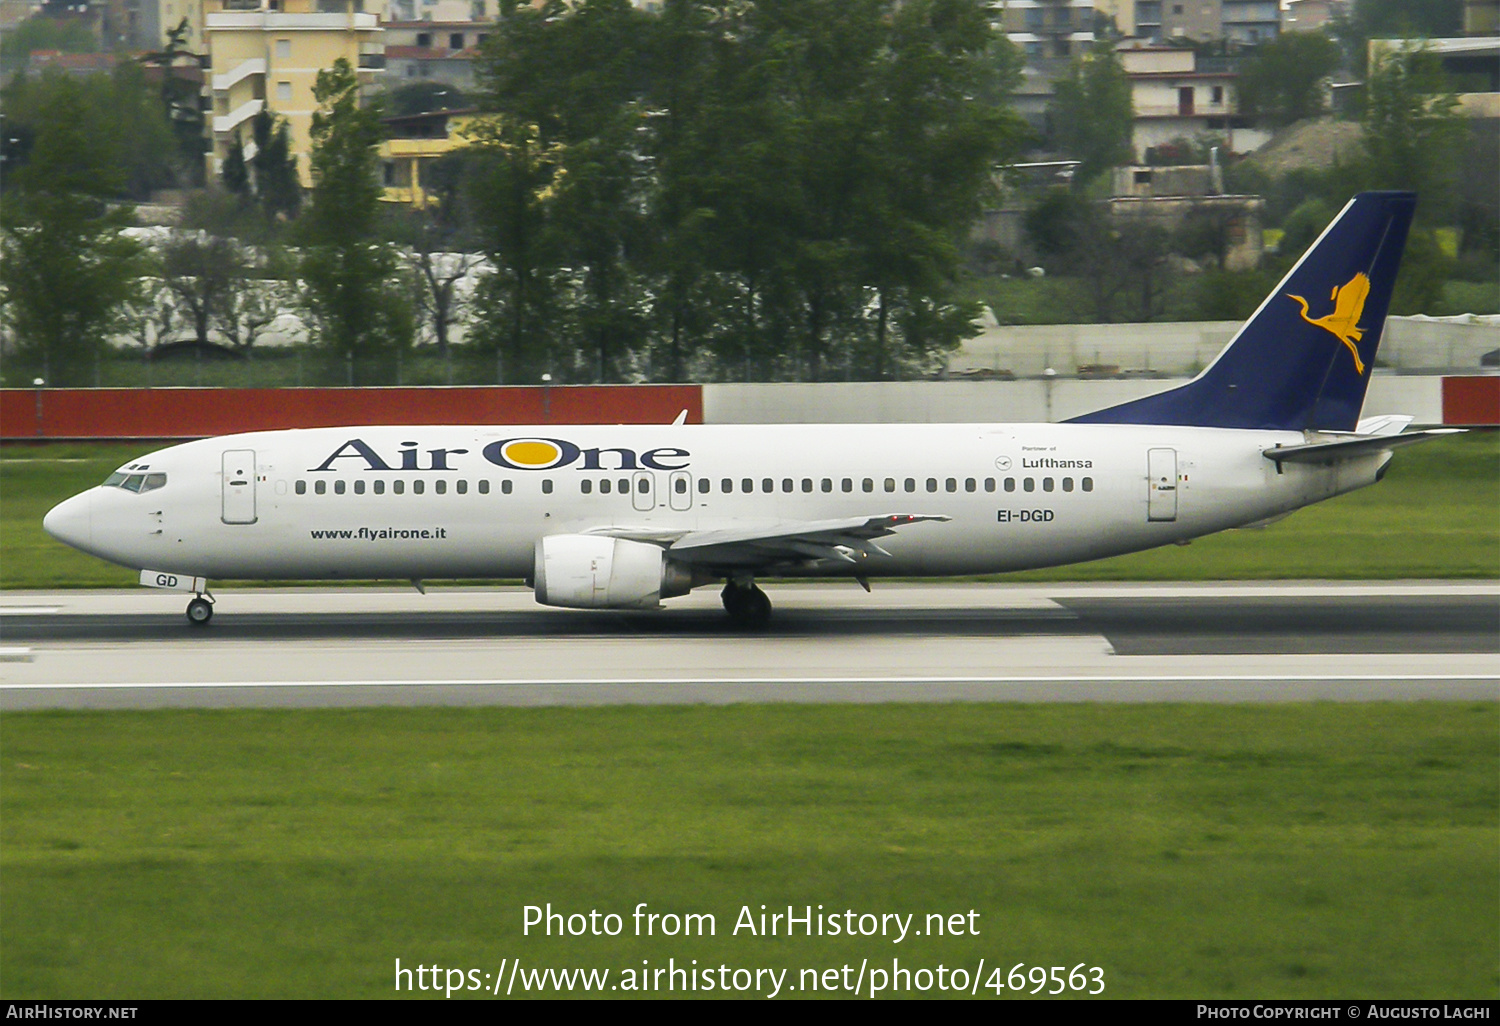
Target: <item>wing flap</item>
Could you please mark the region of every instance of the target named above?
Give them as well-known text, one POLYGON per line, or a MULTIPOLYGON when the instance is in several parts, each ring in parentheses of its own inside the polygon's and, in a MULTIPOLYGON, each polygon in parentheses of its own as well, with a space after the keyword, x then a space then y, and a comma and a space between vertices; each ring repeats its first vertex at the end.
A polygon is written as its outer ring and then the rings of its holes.
POLYGON ((921 514, 887 514, 883 515, 815 521, 784 521, 773 524, 687 533, 668 545, 668 553, 675 560, 691 564, 745 567, 761 567, 815 560, 855 563, 872 556, 890 556, 889 552, 876 543, 875 539, 892 535, 898 528, 921 522, 944 522, 952 519, 945 515, 921 514))

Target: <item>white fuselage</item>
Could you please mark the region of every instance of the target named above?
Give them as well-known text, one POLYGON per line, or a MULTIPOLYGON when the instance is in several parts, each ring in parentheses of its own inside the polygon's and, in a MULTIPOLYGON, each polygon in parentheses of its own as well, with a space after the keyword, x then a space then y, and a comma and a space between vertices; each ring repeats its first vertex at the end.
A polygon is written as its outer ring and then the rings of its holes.
POLYGON ((779 567, 777 574, 944 575, 988 573, 1078 562, 1178 542, 1278 515, 1375 481, 1388 452, 1324 465, 1272 462, 1262 451, 1306 441, 1300 432, 1073 424, 979 425, 408 427, 360 427, 262 432, 195 441, 154 452, 127 466, 166 476, 164 485, 143 492, 101 486, 77 496, 50 514, 47 528, 83 550, 131 567, 213 579, 487 578, 531 576, 536 542, 543 536, 615 529, 671 534, 887 514, 942 515, 949 521, 911 523, 879 542, 888 555, 845 567, 819 562, 779 567), (565 462, 547 467, 550 453, 565 462))

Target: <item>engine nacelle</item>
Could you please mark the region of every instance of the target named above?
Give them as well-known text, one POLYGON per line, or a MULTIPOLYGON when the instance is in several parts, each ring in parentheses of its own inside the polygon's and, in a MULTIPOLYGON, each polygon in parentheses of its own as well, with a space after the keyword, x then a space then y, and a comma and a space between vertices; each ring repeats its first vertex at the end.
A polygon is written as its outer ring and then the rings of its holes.
POLYGON ((660 599, 688 593, 695 581, 691 570, 667 560, 664 549, 658 545, 603 536, 574 534, 546 536, 538 540, 535 550, 534 583, 536 601, 547 605, 577 608, 659 608, 660 599))

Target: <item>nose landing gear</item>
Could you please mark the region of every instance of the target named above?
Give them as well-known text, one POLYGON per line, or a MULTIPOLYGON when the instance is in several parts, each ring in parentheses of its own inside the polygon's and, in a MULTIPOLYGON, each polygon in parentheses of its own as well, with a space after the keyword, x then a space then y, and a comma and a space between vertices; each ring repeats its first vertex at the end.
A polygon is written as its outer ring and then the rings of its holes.
POLYGON ((768 624, 772 609, 770 601, 763 591, 751 581, 741 582, 731 578, 727 581, 720 597, 731 620, 736 626, 753 630, 763 629, 768 624))
POLYGON ((201 627, 207 625, 213 616, 213 602, 211 598, 200 595, 190 601, 186 609, 186 617, 191 625, 201 627))

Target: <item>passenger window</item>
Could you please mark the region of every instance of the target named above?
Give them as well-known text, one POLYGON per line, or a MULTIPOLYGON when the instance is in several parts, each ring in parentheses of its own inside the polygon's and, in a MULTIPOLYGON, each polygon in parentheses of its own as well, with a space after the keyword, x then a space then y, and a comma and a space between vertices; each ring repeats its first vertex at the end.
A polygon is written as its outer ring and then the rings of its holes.
POLYGON ((976 479, 970 478, 965 480, 965 491, 971 493, 976 491, 977 486, 976 479))
MULTIPOLYGON (((510 479, 501 480, 501 493, 508 495, 513 493, 513 483, 510 479)), ((489 490, 489 482, 484 482, 481 490, 487 493, 489 490)))
POLYGON ((404 494, 405 490, 405 482, 401 479, 397 479, 392 482, 392 490, 393 494, 400 495, 404 494))
POLYGON ((600 480, 599 487, 600 494, 610 494, 612 490, 612 483, 610 479, 605 478, 600 480))
POLYGON ((833 483, 831 479, 824 478, 821 482, 821 490, 825 493, 830 493, 833 489, 833 483))
POLYGON ((1042 482, 1043 491, 1048 492, 1052 492, 1054 489, 1054 479, 1050 477, 1045 477, 1042 482))
POLYGON ((845 493, 852 492, 853 488, 852 481, 851 479, 846 478, 841 480, 841 490, 845 493))
POLYGON ((462 479, 456 482, 456 492, 459 494, 467 494, 468 488, 468 483, 466 479, 462 479))
POLYGON ((804 478, 802 481, 802 491, 805 493, 811 493, 813 490, 813 481, 809 478, 804 478))
POLYGON ((145 476, 144 482, 141 488, 142 492, 150 491, 164 487, 167 479, 167 475, 163 473, 152 473, 145 476))
POLYGON ((733 492, 734 488, 734 484, 732 479, 725 478, 721 480, 721 492, 725 494, 729 494, 733 492))
POLYGON ((437 494, 446 494, 447 486, 446 480, 442 479, 438 479, 435 483, 435 490, 437 494))
POLYGON ((985 491, 991 493, 995 492, 996 488, 996 482, 994 478, 986 478, 984 484, 985 491))
POLYGON ((544 479, 541 483, 541 490, 543 494, 551 494, 553 491, 553 481, 550 479, 544 479))
POLYGON ((294 490, 297 495, 306 495, 306 482, 303 480, 297 480, 294 486, 294 490))
POLYGON ((629 478, 621 478, 617 483, 617 492, 622 495, 629 494, 631 486, 629 478))
POLYGON ((650 490, 650 478, 646 476, 642 476, 637 483, 637 490, 642 494, 647 494, 650 490))
POLYGON ((1070 477, 1066 477, 1062 479, 1062 490, 1065 492, 1072 492, 1074 487, 1074 480, 1070 477))
POLYGON ((374 494, 379 495, 384 494, 385 490, 385 482, 382 480, 377 480, 373 482, 373 490, 374 494))
POLYGON ((762 492, 769 493, 774 490, 774 479, 766 478, 762 480, 762 492))
POLYGON ((326 480, 320 479, 314 482, 314 493, 320 495, 326 494, 327 488, 326 480))
POLYGON ((679 478, 674 481, 674 492, 679 495, 686 494, 688 490, 687 480, 679 478))
POLYGON ((481 494, 489 494, 491 490, 490 482, 486 479, 477 481, 477 491, 481 494))
POLYGON ((1030 477, 1024 478, 1023 487, 1026 492, 1035 492, 1035 480, 1030 477))
POLYGON ((580 490, 582 494, 591 494, 593 489, 593 484, 591 480, 587 479, 580 480, 580 490))
POLYGON ((1090 492, 1093 490, 1094 484, 1091 477, 1084 477, 1081 482, 1082 491, 1086 492, 1090 492))
POLYGON ((872 479, 866 478, 862 482, 862 488, 864 492, 869 493, 874 491, 874 483, 872 479))
POLYGON ((789 493, 793 491, 794 483, 792 479, 788 478, 782 480, 782 492, 789 493))
POLYGON ((754 491, 754 484, 753 479, 741 479, 742 492, 749 493, 754 491))
POLYGON ((706 478, 700 478, 698 482, 698 490, 700 494, 708 494, 711 489, 711 481, 706 478))
POLYGON ((334 493, 340 495, 345 494, 347 486, 345 480, 339 479, 334 481, 334 493))
POLYGON ((413 494, 417 494, 419 495, 424 493, 425 483, 424 479, 415 479, 412 484, 412 488, 413 494))
POLYGON ((904 490, 909 493, 916 491, 916 483, 915 479, 907 478, 904 482, 904 490))
POLYGON ((362 479, 356 479, 353 484, 353 488, 354 494, 361 495, 365 494, 366 488, 366 482, 362 479))
POLYGON ((935 493, 938 489, 938 484, 937 479, 933 478, 926 479, 926 490, 930 493, 935 493))
POLYGON ((886 478, 884 481, 884 490, 889 493, 896 491, 896 480, 893 478, 886 478))
POLYGON ((953 478, 945 479, 945 490, 951 493, 957 491, 957 481, 953 478))

